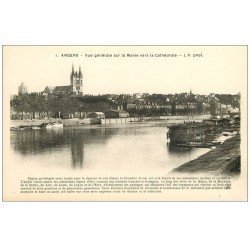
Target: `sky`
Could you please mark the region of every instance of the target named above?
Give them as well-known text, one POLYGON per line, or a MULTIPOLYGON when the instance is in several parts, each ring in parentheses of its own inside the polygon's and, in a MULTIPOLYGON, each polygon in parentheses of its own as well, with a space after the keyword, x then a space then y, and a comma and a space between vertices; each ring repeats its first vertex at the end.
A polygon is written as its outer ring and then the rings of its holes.
POLYGON ((84 94, 100 94, 111 93, 115 94, 150 93, 157 93, 162 94, 188 92, 192 90, 193 93, 202 94, 217 93, 234 94, 246 90, 247 78, 247 46, 4 46, 3 53, 4 90, 8 90, 9 93, 16 94, 19 85, 24 82, 30 92, 42 91, 47 86, 62 86, 70 84, 70 75, 72 68, 72 63, 77 70, 80 65, 83 73, 83 90, 84 94), (112 55, 102 57, 101 54, 112 55))

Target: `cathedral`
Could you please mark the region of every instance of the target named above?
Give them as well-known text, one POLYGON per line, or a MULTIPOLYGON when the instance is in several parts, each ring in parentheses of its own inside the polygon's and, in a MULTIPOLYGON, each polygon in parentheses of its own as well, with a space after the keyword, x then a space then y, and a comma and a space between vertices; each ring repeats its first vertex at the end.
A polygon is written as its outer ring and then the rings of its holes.
POLYGON ((83 76, 81 71, 81 67, 79 67, 79 71, 74 71, 74 67, 72 64, 72 71, 70 77, 70 81, 71 91, 72 93, 81 94, 83 93, 82 86, 83 88, 82 80, 83 76))
MULTIPOLYGON (((66 86, 57 86, 52 90, 51 91, 56 94, 67 94, 82 95, 83 93, 83 75, 81 69, 81 67, 80 66, 78 71, 76 71, 74 69, 74 65, 72 65, 72 70, 70 76, 70 85, 66 86)), ((44 89, 49 89, 49 87, 47 87, 44 89)))

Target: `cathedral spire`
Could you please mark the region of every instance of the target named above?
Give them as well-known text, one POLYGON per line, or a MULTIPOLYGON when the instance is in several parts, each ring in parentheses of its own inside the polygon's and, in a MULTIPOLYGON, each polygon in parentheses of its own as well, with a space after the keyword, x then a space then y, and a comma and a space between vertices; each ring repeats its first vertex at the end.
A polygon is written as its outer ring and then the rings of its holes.
POLYGON ((75 70, 73 63, 72 66, 72 71, 70 75, 70 81, 71 89, 72 93, 79 94, 79 93, 82 94, 83 92, 82 87, 83 89, 83 78, 81 68, 81 66, 79 66, 79 71, 75 70))
POLYGON ((81 66, 79 66, 79 77, 82 77, 81 66))
POLYGON ((70 77, 71 75, 71 79, 73 77, 74 73, 74 66, 72 62, 72 71, 70 77))

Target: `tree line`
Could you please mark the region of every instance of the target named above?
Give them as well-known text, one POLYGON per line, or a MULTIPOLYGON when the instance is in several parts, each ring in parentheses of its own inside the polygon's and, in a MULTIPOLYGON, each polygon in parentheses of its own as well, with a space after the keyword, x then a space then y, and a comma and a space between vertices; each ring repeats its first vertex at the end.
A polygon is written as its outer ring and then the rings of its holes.
POLYGON ((59 95, 54 95, 52 94, 47 96, 37 93, 27 94, 17 95, 13 96, 10 103, 12 110, 18 112, 21 116, 22 120, 24 113, 30 113, 34 118, 37 113, 39 118, 43 113, 48 117, 55 117, 59 115, 68 114, 73 114, 76 112, 82 112, 80 113, 99 111, 104 112, 108 111, 111 105, 110 101, 107 98, 90 96, 82 97, 73 96, 65 94, 59 95))
MULTIPOLYGON (((30 113, 34 119, 36 113, 40 117, 41 113, 47 117, 57 117, 64 114, 73 114, 77 112, 82 113, 99 111, 101 112, 105 112, 115 107, 115 103, 107 95, 91 96, 73 96, 69 94, 53 95, 55 94, 43 95, 40 93, 32 93, 28 94, 14 95, 10 103, 12 110, 20 114, 22 119, 24 113, 30 113)), ((204 112, 203 100, 198 101, 194 99, 194 96, 185 97, 185 95, 183 94, 168 95, 154 94, 147 97, 147 101, 156 102, 162 104, 166 103, 166 99, 171 106, 171 110, 164 108, 157 109, 155 108, 150 109, 146 108, 138 109, 135 108, 128 110, 131 116, 155 116, 172 114, 173 115, 177 114, 176 104, 180 102, 184 105, 188 102, 192 102, 196 104, 195 109, 191 109, 187 106, 182 110, 183 114, 188 114, 191 112, 201 114, 204 112)), ((216 95, 216 96, 220 103, 229 104, 234 108, 240 106, 240 100, 238 95, 216 95)), ((212 100, 208 103, 210 106, 208 111, 212 114, 216 114, 216 110, 218 107, 218 101, 212 100)), ((121 94, 117 100, 123 100, 123 106, 124 110, 127 110, 126 101, 121 94)))

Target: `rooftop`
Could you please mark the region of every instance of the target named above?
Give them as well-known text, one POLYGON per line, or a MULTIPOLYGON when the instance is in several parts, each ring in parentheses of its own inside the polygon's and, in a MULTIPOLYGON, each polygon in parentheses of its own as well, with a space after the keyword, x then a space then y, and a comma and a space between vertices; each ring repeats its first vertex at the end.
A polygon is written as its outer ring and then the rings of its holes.
POLYGON ((54 88, 54 92, 59 91, 70 91, 71 90, 71 86, 58 86, 54 88))

